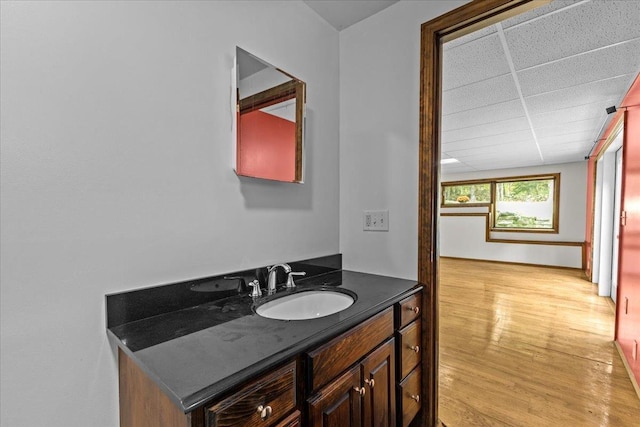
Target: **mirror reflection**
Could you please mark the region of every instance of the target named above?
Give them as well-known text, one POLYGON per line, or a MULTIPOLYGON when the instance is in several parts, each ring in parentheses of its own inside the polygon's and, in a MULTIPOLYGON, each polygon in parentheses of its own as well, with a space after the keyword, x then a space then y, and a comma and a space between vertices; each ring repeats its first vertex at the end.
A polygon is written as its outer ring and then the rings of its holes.
POLYGON ((237 136, 236 163, 236 171, 238 175, 288 182, 303 183, 303 147, 305 100, 306 87, 304 82, 238 47, 236 51, 237 136))

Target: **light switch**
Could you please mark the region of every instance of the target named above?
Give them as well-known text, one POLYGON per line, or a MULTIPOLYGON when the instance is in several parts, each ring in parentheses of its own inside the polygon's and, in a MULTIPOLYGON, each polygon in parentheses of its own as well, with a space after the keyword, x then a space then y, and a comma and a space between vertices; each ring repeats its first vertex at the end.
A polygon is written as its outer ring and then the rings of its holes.
POLYGON ((363 213, 363 231, 389 231, 389 214, 388 210, 365 210, 363 213))

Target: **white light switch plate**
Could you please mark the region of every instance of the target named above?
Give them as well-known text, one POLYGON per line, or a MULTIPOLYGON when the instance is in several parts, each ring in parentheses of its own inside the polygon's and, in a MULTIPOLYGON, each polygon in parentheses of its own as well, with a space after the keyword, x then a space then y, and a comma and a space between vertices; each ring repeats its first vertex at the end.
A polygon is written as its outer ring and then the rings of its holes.
POLYGON ((363 231, 389 231, 389 214, 388 210, 365 210, 363 213, 363 231))

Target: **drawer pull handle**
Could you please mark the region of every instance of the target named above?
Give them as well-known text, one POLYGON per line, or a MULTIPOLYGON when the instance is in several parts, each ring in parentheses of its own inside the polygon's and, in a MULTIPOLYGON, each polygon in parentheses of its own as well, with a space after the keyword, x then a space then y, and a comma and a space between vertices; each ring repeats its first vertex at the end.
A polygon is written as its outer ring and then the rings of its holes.
POLYGON ((417 353, 421 350, 420 349, 418 345, 414 346, 410 346, 408 347, 416 353, 417 353))
POLYGON ((360 394, 361 397, 364 397, 366 393, 366 389, 363 387, 354 387, 354 391, 355 391, 360 394))
POLYGON ((416 306, 417 307, 407 307, 408 310, 412 311, 416 314, 419 314, 420 310, 420 308, 416 306))
POLYGON ((420 398, 420 396, 418 395, 411 395, 410 397, 417 402, 419 402, 420 398))
POLYGON ((259 405, 257 408, 257 412, 259 413, 262 420, 266 420, 271 416, 272 412, 272 408, 271 406, 267 406, 259 405))
POLYGON ((364 380, 367 385, 369 385, 370 388, 374 388, 375 384, 375 383, 374 379, 366 379, 364 380))

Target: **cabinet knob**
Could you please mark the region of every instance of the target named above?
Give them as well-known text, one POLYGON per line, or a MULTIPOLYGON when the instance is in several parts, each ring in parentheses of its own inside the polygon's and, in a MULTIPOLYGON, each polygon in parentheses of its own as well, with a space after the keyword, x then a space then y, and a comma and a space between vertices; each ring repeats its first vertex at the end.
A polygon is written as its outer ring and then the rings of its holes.
POLYGON ((373 379, 365 379, 364 381, 370 388, 374 388, 375 384, 375 380, 373 379))
POLYGON ((420 310, 420 307, 416 306, 417 307, 407 307, 408 310, 412 311, 416 314, 419 314, 420 310))
POLYGON ((259 413, 262 420, 266 420, 271 416, 272 412, 272 408, 271 406, 267 406, 259 405, 257 408, 257 412, 259 413))
POLYGON ((420 398, 420 396, 418 395, 411 395, 410 397, 417 402, 419 402, 420 398))
POLYGON ((360 396, 364 397, 366 393, 366 389, 363 387, 354 387, 354 391, 355 391, 360 394, 360 396))
POLYGON ((416 353, 418 353, 420 350, 419 346, 417 345, 413 346, 410 346, 408 347, 416 353))

